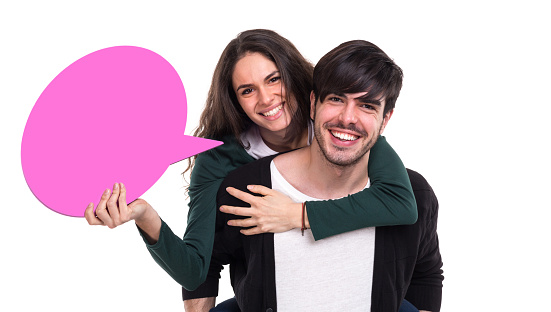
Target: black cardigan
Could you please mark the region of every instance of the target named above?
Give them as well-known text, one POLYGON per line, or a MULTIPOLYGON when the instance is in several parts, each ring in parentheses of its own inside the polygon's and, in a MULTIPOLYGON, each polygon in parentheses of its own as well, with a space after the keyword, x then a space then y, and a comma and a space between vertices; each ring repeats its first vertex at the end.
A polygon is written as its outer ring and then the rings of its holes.
MULTIPOLYGON (((412 225, 377 227, 376 231, 375 252, 371 306, 371 311, 397 311, 404 297, 418 308, 433 311, 439 311, 441 302, 443 271, 436 230, 437 226, 438 203, 432 188, 420 174, 408 169, 410 179, 417 202, 418 212, 418 221, 412 225)), ((242 311, 277 311, 273 233, 248 236, 240 234, 240 228, 228 226, 227 221, 237 217, 217 211, 215 240, 209 273, 206 281, 195 291, 183 291, 184 300, 188 299, 217 296, 220 273, 223 264, 230 264, 230 279, 239 305, 242 311)), ((270 163, 275 155, 251 163, 237 169, 228 175, 222 184, 217 195, 217 208, 222 205, 243 206, 249 205, 228 194, 224 189, 229 186, 245 191, 248 184, 257 184, 271 187, 270 163)), ((308 287, 306 280, 304 287, 308 287)))

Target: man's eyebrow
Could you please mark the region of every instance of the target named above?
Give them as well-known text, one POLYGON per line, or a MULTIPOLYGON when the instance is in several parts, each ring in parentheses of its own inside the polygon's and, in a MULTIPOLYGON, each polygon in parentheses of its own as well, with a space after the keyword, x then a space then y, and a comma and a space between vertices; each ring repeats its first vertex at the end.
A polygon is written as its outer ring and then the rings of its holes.
POLYGON ((346 98, 346 97, 345 93, 339 92, 328 92, 326 96, 326 98, 330 96, 335 96, 339 97, 346 98))
MULTIPOLYGON (((267 75, 264 79, 265 81, 270 79, 275 75, 279 73, 279 72, 280 71, 276 70, 267 75)), ((242 84, 237 87, 235 92, 239 91, 239 89, 244 88, 248 88, 253 86, 253 84, 242 84)))
POLYGON ((381 100, 372 98, 366 94, 366 95, 356 98, 355 99, 363 103, 370 104, 378 106, 380 106, 382 105, 381 100))

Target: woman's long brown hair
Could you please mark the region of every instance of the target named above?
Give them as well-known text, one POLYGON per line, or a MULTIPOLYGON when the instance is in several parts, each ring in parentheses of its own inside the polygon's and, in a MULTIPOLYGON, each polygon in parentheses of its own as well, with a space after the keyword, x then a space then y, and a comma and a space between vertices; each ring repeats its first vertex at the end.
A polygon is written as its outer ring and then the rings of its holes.
MULTIPOLYGON (((262 29, 243 31, 227 45, 220 58, 215 69, 204 109, 200 117, 199 124, 192 136, 219 140, 226 135, 233 135, 239 140, 239 136, 253 123, 242 109, 238 101, 232 85, 232 75, 236 63, 248 53, 260 53, 275 63, 279 71, 286 93, 286 103, 293 114, 285 136, 290 141, 302 133, 307 126, 310 108, 310 93, 312 86, 313 65, 305 59, 291 42, 273 31, 262 29)), ((188 158, 188 166, 182 174, 192 169, 196 156, 188 158)))

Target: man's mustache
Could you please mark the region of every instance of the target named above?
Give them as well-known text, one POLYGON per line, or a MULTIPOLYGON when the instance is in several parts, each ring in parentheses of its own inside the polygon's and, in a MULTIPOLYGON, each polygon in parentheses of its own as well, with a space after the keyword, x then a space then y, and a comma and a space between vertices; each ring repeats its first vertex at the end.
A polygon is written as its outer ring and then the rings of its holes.
POLYGON ((354 124, 350 124, 346 126, 344 124, 340 123, 326 123, 324 126, 324 128, 328 129, 329 128, 337 128, 345 130, 353 131, 357 133, 362 136, 366 137, 369 135, 368 134, 365 130, 357 128, 354 124))

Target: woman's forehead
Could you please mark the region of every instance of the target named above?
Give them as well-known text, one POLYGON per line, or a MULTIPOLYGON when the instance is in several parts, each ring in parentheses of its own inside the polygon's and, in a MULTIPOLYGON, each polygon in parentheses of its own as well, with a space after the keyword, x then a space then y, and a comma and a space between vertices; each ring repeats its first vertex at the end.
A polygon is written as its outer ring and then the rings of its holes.
POLYGON ((265 56, 259 53, 248 53, 237 61, 232 74, 232 78, 233 84, 249 83, 253 83, 256 81, 262 81, 269 75, 275 71, 278 71, 278 69, 274 62, 273 62, 265 56))

